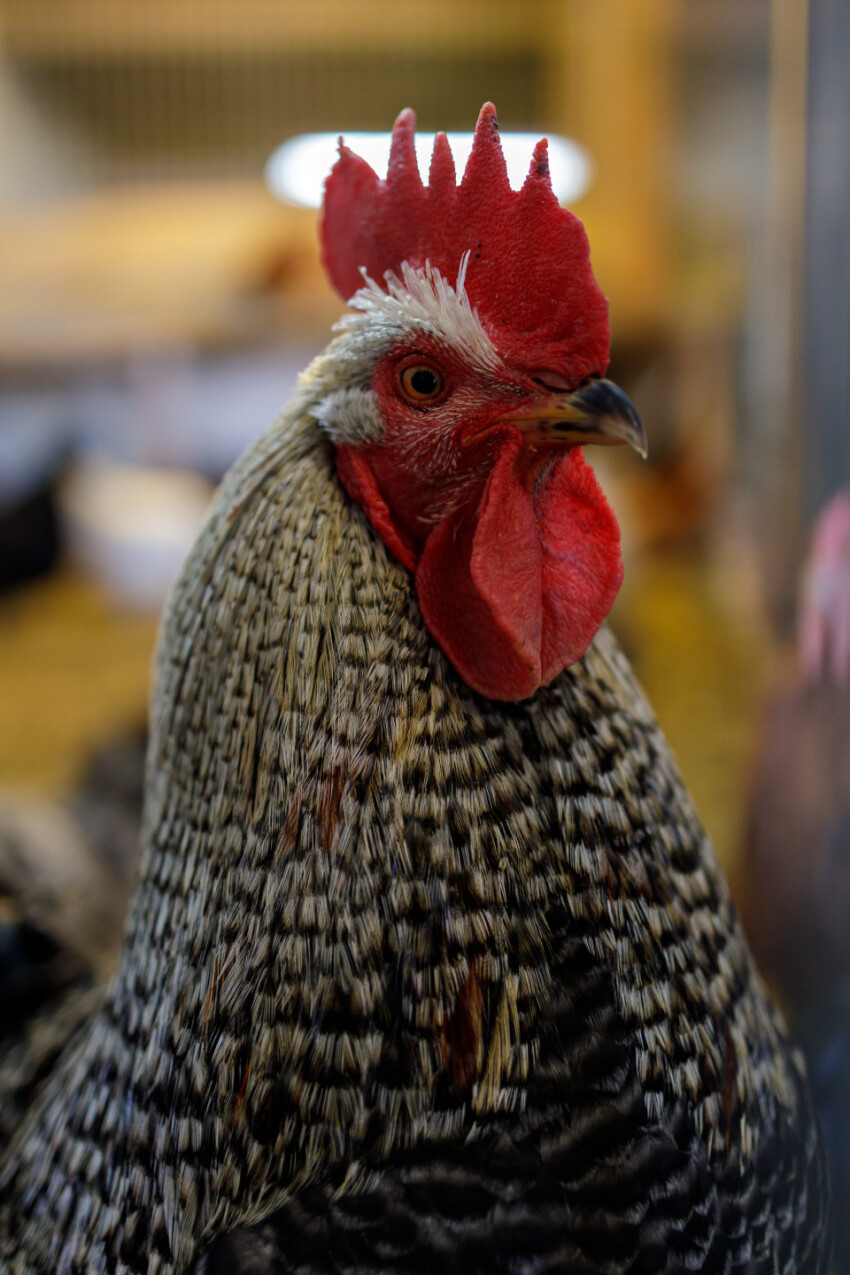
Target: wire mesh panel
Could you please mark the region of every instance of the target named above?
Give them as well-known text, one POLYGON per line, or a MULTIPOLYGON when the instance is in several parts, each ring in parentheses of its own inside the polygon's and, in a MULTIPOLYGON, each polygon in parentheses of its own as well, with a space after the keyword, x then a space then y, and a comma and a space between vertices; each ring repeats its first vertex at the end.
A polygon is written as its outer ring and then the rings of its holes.
POLYGON ((4 20, 6 56, 20 87, 41 113, 77 136, 86 169, 96 178, 167 175, 173 172, 231 174, 257 172, 272 148, 288 135, 311 130, 387 128, 402 105, 414 105, 423 127, 470 128, 482 101, 494 97, 504 122, 518 128, 541 124, 548 4, 498 0, 485 6, 468 0, 388 3, 383 0, 277 0, 244 0, 238 5, 222 0, 153 0, 145 4, 116 0, 7 0, 0 8, 4 20))

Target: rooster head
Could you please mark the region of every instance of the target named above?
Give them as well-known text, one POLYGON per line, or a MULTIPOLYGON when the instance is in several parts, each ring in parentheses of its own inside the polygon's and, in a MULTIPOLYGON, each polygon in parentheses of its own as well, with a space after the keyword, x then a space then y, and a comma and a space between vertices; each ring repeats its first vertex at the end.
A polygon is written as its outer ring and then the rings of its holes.
POLYGON ((344 145, 327 184, 322 222, 323 258, 331 280, 355 311, 340 323, 340 334, 309 372, 314 414, 335 442, 338 477, 392 553, 414 573, 418 603, 425 625, 467 684, 496 700, 522 700, 581 657, 612 605, 622 579, 618 525, 581 449, 584 443, 630 443, 645 455, 644 433, 630 400, 605 377, 609 348, 607 304, 591 273, 587 240, 579 219, 559 205, 549 181, 546 141, 538 143, 522 190, 509 187, 494 108, 487 103, 480 114, 470 159, 459 185, 445 134, 436 137, 427 186, 421 181, 414 146, 415 117, 405 110, 396 122, 386 181, 344 145))

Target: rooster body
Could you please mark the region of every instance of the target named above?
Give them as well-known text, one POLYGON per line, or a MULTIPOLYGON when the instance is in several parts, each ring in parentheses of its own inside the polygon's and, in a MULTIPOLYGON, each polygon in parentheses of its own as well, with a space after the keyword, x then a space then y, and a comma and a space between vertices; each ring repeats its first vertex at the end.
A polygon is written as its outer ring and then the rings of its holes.
POLYGON ((360 296, 359 311, 303 379, 294 403, 230 473, 168 607, 160 640, 148 767, 142 868, 119 970, 94 1021, 77 1035, 14 1138, 0 1176, 0 1251, 11 1271, 428 1272, 823 1271, 823 1165, 801 1065, 763 995, 724 883, 659 730, 610 634, 598 627, 619 582, 607 508, 574 446, 573 430, 638 430, 610 387, 560 370, 539 376, 494 365, 462 289, 424 261, 360 296), (576 540, 560 560, 546 530, 569 513, 588 530, 590 562, 576 540), (387 455, 413 456, 417 419, 429 446, 416 481, 396 477, 387 455), (582 601, 578 627, 562 625, 555 603, 569 589, 582 601), (547 433, 557 397, 570 445, 556 452, 547 433), (509 549, 520 532, 531 537, 514 572, 509 549), (467 429, 476 384, 483 407, 467 429))

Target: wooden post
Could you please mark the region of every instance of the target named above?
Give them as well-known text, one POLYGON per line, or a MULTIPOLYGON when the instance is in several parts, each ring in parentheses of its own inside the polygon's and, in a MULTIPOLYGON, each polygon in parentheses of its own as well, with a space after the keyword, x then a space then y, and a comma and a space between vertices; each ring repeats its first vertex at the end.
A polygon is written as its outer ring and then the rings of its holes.
POLYGON ((800 466, 804 408, 802 385, 802 335, 806 178, 807 65, 809 0, 772 0, 769 138, 769 189, 755 336, 754 394, 751 409, 752 416, 750 472, 759 476, 764 514, 761 529, 769 602, 780 631, 789 632, 793 619, 804 530, 802 526, 800 466))
POLYGON ((595 173, 592 187, 577 209, 587 225, 594 251, 595 270, 611 301, 613 318, 619 332, 639 330, 648 335, 668 320, 671 280, 670 245, 670 172, 674 118, 672 62, 673 2, 667 0, 572 0, 552 7, 546 100, 547 120, 586 146, 593 160, 595 173))

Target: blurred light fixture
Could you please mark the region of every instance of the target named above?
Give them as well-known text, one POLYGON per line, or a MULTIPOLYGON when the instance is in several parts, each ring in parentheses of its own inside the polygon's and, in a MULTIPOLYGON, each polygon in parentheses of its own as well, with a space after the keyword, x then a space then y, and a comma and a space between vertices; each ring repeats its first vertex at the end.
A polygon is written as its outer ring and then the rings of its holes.
MULTIPOLYGON (((316 133, 300 135, 288 140, 275 150, 266 165, 265 178, 267 186, 277 198, 297 206, 317 208, 321 205, 324 183, 338 155, 339 133, 316 133)), ((553 190, 562 204, 572 204, 588 190, 593 173, 590 157, 578 144, 566 138, 549 134, 548 138, 550 171, 553 190)), ((516 190, 521 186, 529 169, 534 147, 540 134, 502 132, 500 136, 510 182, 516 190)), ((391 137, 389 133, 355 132, 344 134, 345 143, 356 153, 366 160, 381 177, 386 177, 391 137)), ((458 175, 463 172, 472 145, 473 133, 448 133, 458 175)), ((418 133, 416 137, 416 150, 420 171, 427 175, 435 133, 418 133)))

